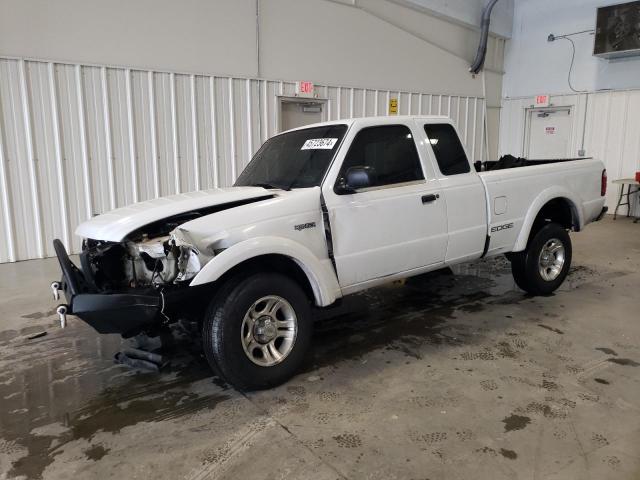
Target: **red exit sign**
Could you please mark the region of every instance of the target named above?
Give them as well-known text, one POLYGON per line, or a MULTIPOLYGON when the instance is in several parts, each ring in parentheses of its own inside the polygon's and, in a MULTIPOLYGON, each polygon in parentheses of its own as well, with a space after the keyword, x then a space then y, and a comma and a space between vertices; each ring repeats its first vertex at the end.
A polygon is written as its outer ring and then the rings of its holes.
POLYGON ((296 84, 296 94, 299 95, 308 96, 312 96, 314 92, 314 86, 313 82, 307 81, 298 81, 296 84))
POLYGON ((536 106, 540 107, 544 107, 549 106, 550 102, 550 98, 549 95, 539 95, 535 97, 535 102, 536 106))

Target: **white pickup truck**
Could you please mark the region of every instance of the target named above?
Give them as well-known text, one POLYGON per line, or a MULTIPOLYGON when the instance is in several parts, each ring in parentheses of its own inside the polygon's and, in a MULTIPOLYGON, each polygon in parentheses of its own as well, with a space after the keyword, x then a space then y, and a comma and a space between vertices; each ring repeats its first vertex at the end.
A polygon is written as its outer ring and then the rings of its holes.
POLYGON ((394 280, 489 256, 507 254, 517 284, 531 294, 548 295, 562 283, 570 266, 572 250, 568 230, 579 231, 605 213, 606 172, 601 161, 590 159, 544 161, 508 160, 473 165, 468 159, 451 119, 439 116, 397 116, 353 119, 317 124, 279 134, 265 142, 232 187, 193 192, 146 201, 94 217, 79 226, 76 233, 85 239, 79 269, 71 262, 60 240, 54 241, 62 272, 62 281, 53 283, 54 297, 63 289, 67 302, 57 308, 63 322, 68 314, 76 315, 102 333, 119 333, 126 337, 145 332, 152 334, 178 319, 196 318, 201 324, 205 354, 214 371, 240 389, 266 388, 283 382, 296 372, 311 341, 312 323, 311 307, 327 307, 343 296, 394 280))

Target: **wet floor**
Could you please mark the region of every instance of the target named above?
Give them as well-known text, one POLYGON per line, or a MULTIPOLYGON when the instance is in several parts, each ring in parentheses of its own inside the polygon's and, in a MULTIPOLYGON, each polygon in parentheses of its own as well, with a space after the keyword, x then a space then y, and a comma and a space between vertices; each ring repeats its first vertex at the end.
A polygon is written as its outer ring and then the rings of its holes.
MULTIPOLYGON (((302 371, 290 384, 275 390, 242 396, 213 377, 200 352, 178 336, 174 347, 164 352, 171 362, 159 373, 134 371, 114 363, 114 354, 124 346, 118 336, 99 335, 79 321, 72 321, 66 330, 55 328, 53 312, 49 310, 22 312, 25 328, 0 332, 0 478, 48 478, 46 473, 59 457, 67 457, 72 446, 83 445, 73 458, 95 465, 110 459, 116 447, 93 442, 98 437, 114 438, 133 427, 176 422, 206 414, 211 431, 228 426, 230 405, 240 402, 263 402, 267 411, 286 404, 293 408, 290 413, 310 408, 307 401, 299 400, 305 388, 297 386, 302 378, 321 383, 333 381, 339 376, 348 382, 344 369, 352 365, 378 364, 377 374, 384 376, 386 370, 417 362, 425 369, 432 368, 430 356, 449 348, 450 360, 503 359, 522 362, 527 340, 518 338, 512 327, 505 327, 516 313, 512 307, 522 303, 535 310, 538 299, 530 298, 515 287, 507 260, 499 257, 398 282, 347 298, 339 306, 318 312, 313 346, 302 371), (465 321, 466 316, 486 319, 476 324, 465 321), (219 406, 225 413, 225 419, 215 414, 219 406)), ((615 266, 597 267, 579 264, 573 267, 567 281, 556 296, 575 291, 586 285, 605 285, 630 273, 615 266)), ((526 325, 540 335, 547 335, 555 341, 568 336, 555 320, 559 315, 542 309, 537 320, 526 325)), ((535 416, 525 408, 496 419, 506 433, 526 428, 535 416)), ((618 368, 634 369, 640 357, 629 358, 598 352, 609 357, 608 363, 618 368)), ((362 447, 359 435, 347 433, 334 442, 339 446, 358 449, 362 447)), ((511 462, 520 457, 513 449, 492 447, 488 449, 511 462)), ((482 391, 491 391, 499 386, 498 373, 484 380, 482 391)), ((549 377, 546 392, 553 392, 556 379, 549 377)), ((434 445, 440 441, 437 436, 418 441, 434 445)), ((608 385, 609 380, 599 377, 593 384, 608 385)), ((473 368, 468 363, 454 369, 473 368)))

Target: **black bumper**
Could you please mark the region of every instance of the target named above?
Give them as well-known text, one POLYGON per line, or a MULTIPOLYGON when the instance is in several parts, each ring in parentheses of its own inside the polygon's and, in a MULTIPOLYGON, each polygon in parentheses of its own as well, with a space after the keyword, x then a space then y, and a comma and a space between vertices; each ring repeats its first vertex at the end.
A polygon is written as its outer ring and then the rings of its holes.
POLYGON ((97 331, 104 334, 118 333, 125 337, 133 336, 158 324, 163 303, 160 292, 147 290, 139 293, 98 293, 82 272, 70 259, 62 243, 57 238, 53 243, 62 272, 61 286, 67 301, 68 313, 77 316, 91 326, 97 331))
POLYGON ((128 294, 88 294, 75 295, 69 305, 70 313, 82 319, 100 333, 106 334, 111 333, 118 333, 125 337, 132 336, 152 326, 158 321, 161 308, 161 300, 159 296, 128 294))

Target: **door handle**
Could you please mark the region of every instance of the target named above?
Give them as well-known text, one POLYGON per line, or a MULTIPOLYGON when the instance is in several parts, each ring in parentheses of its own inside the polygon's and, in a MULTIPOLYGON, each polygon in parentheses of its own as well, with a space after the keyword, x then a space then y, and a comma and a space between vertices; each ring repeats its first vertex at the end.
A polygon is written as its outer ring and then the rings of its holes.
POLYGON ((421 198, 423 204, 431 203, 437 200, 440 196, 439 194, 430 194, 426 195, 423 195, 421 198))

